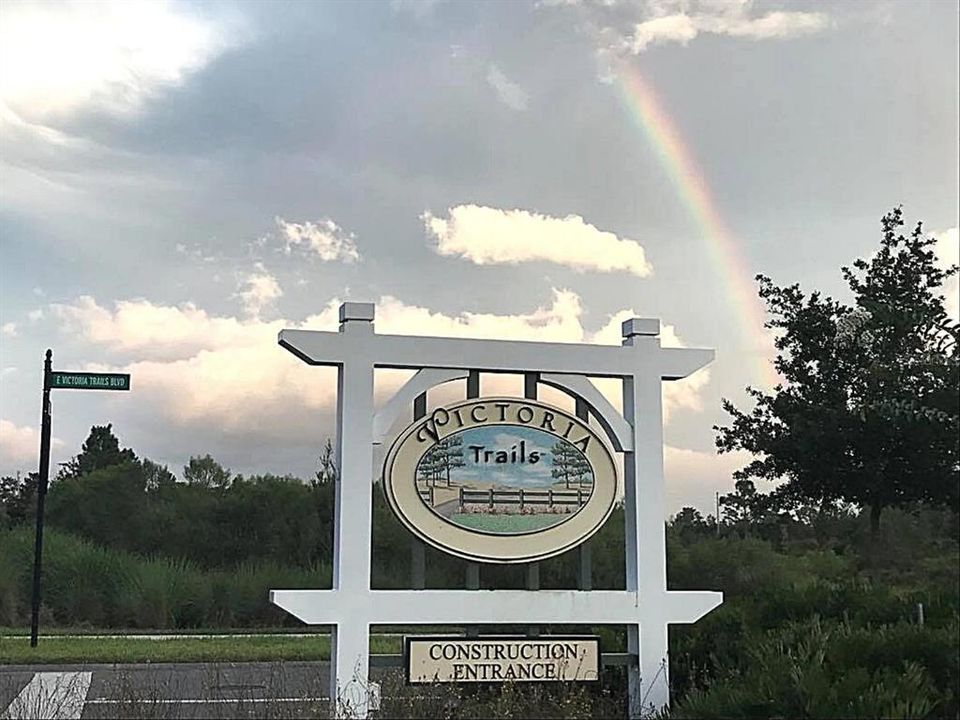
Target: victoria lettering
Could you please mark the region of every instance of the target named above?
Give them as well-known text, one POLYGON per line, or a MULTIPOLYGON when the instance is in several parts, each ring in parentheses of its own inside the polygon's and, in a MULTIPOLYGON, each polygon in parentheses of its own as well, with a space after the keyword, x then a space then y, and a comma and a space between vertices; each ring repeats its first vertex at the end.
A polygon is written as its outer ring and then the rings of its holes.
MULTIPOLYGON (((592 438, 591 435, 570 418, 558 418, 556 414, 545 408, 518 403, 480 403, 472 406, 467 413, 472 426, 481 426, 485 424, 513 424, 535 427, 552 433, 567 440, 586 454, 592 438)), ((464 416, 464 408, 456 408, 452 412, 444 408, 438 408, 418 428, 415 437, 419 443, 436 443, 465 426, 467 422, 464 416)), ((517 462, 516 458, 497 460, 494 455, 494 462, 517 462)), ((531 458, 528 462, 537 462, 531 458)))

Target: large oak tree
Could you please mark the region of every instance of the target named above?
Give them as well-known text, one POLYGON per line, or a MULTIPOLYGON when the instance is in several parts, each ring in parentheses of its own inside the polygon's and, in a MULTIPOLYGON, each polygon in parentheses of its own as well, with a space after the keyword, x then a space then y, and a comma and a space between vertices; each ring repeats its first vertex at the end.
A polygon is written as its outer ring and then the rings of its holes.
POLYGON ((716 427, 719 452, 746 450, 756 457, 734 477, 785 481, 776 495, 804 503, 849 502, 869 511, 872 530, 878 529, 883 508, 918 501, 958 508, 958 326, 945 312, 942 287, 959 269, 938 267, 932 237, 925 235, 919 223, 909 235, 902 234, 903 214, 899 207, 882 218, 882 238, 878 252, 841 270, 853 296, 852 305, 815 292, 805 295, 796 284, 780 288, 764 275, 757 278, 770 318, 766 325, 777 333, 775 366, 782 380, 770 393, 748 387, 755 406, 746 413, 724 399, 724 408, 732 418, 729 427, 716 427))

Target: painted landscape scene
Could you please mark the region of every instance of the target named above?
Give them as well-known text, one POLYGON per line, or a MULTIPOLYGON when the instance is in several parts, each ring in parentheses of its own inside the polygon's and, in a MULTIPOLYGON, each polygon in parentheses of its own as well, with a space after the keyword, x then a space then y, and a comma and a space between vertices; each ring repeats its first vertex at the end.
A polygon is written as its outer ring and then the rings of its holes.
POLYGON ((496 426, 471 428, 447 437, 423 456, 417 467, 416 482, 419 496, 432 511, 452 523, 477 531, 498 534, 520 534, 533 532, 562 523, 575 515, 587 502, 593 492, 594 480, 592 469, 581 451, 567 441, 535 428, 515 426, 496 426))

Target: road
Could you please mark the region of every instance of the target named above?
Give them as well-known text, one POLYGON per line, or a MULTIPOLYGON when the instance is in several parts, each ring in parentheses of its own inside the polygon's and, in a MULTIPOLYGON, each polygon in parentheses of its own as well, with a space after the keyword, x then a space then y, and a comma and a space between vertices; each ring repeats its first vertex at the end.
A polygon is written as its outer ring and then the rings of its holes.
MULTIPOLYGON (((329 663, 325 662, 289 662, 278 663, 171 663, 106 665, 0 666, 0 717, 11 720, 22 718, 59 718, 63 720, 124 717, 153 718, 310 717, 325 716, 328 700, 329 663)), ((374 679, 382 679, 387 670, 373 668, 374 679)))

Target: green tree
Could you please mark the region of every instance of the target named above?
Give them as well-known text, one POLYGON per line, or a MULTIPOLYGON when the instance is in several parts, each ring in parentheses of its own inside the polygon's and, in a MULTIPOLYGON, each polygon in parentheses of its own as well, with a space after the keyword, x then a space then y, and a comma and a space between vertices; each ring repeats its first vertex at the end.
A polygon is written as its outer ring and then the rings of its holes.
POLYGON ((102 426, 93 426, 87 439, 83 444, 80 453, 65 464, 57 475, 57 479, 73 478, 88 474, 97 470, 125 463, 134 463, 138 461, 134 451, 128 448, 120 448, 119 441, 112 431, 112 423, 102 426))
POLYGON ((176 482, 176 477, 169 469, 166 465, 161 465, 145 458, 141 462, 141 466, 145 480, 147 490, 152 491, 156 491, 166 486, 171 485, 176 482))
POLYGON ((145 518, 146 501, 144 472, 140 463, 130 462, 110 465, 79 476, 66 478, 53 484, 47 502, 47 518, 50 525, 84 536, 100 544, 128 550, 139 550, 144 535, 157 530, 145 518))
POLYGON ((203 456, 191 456, 183 471, 185 481, 190 485, 194 485, 206 488, 224 488, 229 486, 232 478, 231 471, 222 467, 211 455, 207 454, 203 456))
POLYGON ((706 537, 715 532, 716 527, 715 520, 712 515, 706 518, 696 509, 685 505, 667 524, 673 534, 685 541, 689 541, 706 537))
POLYGON ((18 476, 5 476, 0 479, 0 527, 5 525, 15 526, 31 522, 36 512, 36 492, 38 481, 38 473, 30 473, 24 477, 18 476))
POLYGON ((777 287, 769 278, 758 276, 761 297, 766 301, 771 319, 766 324, 777 333, 775 366, 783 380, 769 393, 747 387, 755 404, 750 412, 742 412, 726 399, 723 406, 733 420, 728 427, 715 427, 719 452, 746 450, 757 457, 735 473, 735 478, 785 479, 781 497, 811 503, 848 502, 870 512, 871 529, 878 530, 883 508, 920 501, 958 508, 958 326, 945 313, 942 286, 959 268, 940 269, 933 253, 934 238, 924 235, 920 224, 906 237, 899 207, 883 217, 881 247, 870 259, 859 259, 842 271, 855 301, 851 306, 815 291, 806 297, 796 285, 777 287))
POLYGON ((722 520, 726 523, 733 525, 753 525, 763 523, 771 510, 777 495, 772 493, 766 494, 757 491, 754 483, 747 479, 736 480, 734 493, 723 495, 719 498, 722 520))
POLYGON ((331 439, 327 438, 318 460, 318 469, 315 473, 313 484, 322 485, 332 484, 336 481, 338 473, 336 465, 335 455, 331 439))

